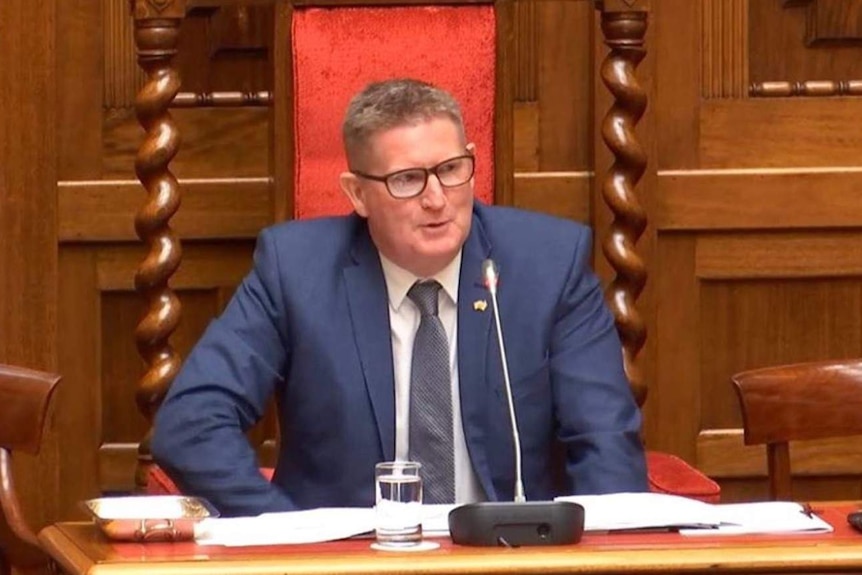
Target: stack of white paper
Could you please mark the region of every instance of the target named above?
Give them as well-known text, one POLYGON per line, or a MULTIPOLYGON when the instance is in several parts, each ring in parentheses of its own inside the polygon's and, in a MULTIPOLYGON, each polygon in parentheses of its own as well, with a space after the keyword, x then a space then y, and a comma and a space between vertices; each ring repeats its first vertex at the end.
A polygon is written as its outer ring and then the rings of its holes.
MULTIPOLYGON (((254 517, 224 518, 205 519, 196 525, 195 538, 197 543, 203 545, 243 546, 311 543, 337 540, 374 532, 375 513, 373 508, 319 508, 319 509, 277 513, 269 513, 254 517)), ((427 536, 448 536, 448 514, 455 505, 423 505, 423 533, 427 536)))
MULTIPOLYGON (((781 533, 823 533, 832 531, 832 527, 817 516, 807 514, 800 504, 789 502, 767 502, 736 504, 712 504, 677 496, 653 493, 619 493, 619 494, 561 497, 557 499, 578 503, 585 508, 585 531, 610 531, 656 529, 676 529, 687 535, 781 533)), ((242 546, 311 543, 337 540, 374 532, 375 513, 373 508, 321 508, 312 510, 265 514, 255 517, 205 519, 196 526, 195 540, 202 545, 242 546)), ((448 536, 448 515, 455 505, 423 505, 423 533, 427 536, 448 536)))
POLYGON ((733 504, 712 504, 678 496, 654 493, 620 493, 616 494, 560 497, 556 499, 578 503, 585 508, 585 531, 612 531, 646 529, 678 529, 686 535, 705 534, 736 534, 814 532, 832 532, 832 527, 820 518, 807 513, 801 504, 790 502, 764 502, 733 504))

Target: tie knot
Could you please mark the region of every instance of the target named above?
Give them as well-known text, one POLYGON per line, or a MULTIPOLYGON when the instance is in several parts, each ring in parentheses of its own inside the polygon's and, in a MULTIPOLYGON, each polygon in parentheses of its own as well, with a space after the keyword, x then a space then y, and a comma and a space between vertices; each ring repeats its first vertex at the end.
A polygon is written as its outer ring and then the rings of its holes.
POLYGON ((408 292, 408 297, 416 304, 420 311, 421 315, 425 316, 429 315, 436 316, 438 313, 438 293, 442 286, 436 280, 425 282, 415 282, 408 292))

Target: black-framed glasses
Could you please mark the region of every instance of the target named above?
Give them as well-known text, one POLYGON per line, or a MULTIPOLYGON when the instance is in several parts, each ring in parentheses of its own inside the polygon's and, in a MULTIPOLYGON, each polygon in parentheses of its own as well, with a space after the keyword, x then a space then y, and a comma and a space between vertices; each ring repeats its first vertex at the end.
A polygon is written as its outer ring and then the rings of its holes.
POLYGON ((408 199, 419 195, 423 192, 427 185, 429 174, 436 176, 442 187, 448 188, 457 187, 465 184, 473 177, 475 166, 473 154, 466 154, 448 159, 430 168, 412 168, 400 170, 380 176, 376 176, 357 171, 351 171, 355 175, 370 180, 384 183, 391 196, 400 199, 408 199))

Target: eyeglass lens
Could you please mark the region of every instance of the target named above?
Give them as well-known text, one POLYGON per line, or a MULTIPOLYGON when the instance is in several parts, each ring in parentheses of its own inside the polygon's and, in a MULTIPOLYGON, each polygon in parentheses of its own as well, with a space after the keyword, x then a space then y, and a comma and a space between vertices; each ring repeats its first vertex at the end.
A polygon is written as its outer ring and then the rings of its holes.
POLYGON ((429 173, 435 174, 443 187, 455 187, 465 184, 473 175, 473 159, 469 156, 450 159, 428 170, 420 168, 405 170, 387 177, 386 184, 392 194, 400 197, 417 195, 423 191, 426 185, 429 173))

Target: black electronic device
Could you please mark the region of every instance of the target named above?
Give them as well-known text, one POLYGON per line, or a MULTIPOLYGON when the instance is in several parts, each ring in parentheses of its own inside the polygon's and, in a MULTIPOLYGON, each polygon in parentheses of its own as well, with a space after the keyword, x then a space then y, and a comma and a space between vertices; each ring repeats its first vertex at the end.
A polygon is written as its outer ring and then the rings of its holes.
POLYGON ((848 523, 857 531, 862 532, 862 510, 857 510, 859 511, 852 512, 848 514, 847 519, 848 523))
POLYGON ((545 545, 564 545, 576 543, 582 538, 584 523, 584 509, 581 505, 570 502, 554 501, 526 502, 522 478, 520 438, 516 417, 497 301, 498 270, 492 259, 485 259, 482 265, 482 274, 485 286, 491 297, 513 438, 515 453, 515 477, 514 502, 485 502, 462 505, 452 510, 448 517, 451 538, 455 544, 478 546, 502 546, 511 547, 545 545))

